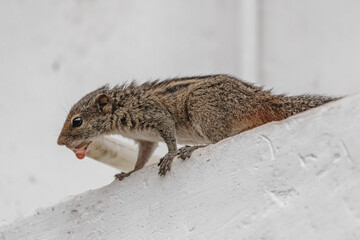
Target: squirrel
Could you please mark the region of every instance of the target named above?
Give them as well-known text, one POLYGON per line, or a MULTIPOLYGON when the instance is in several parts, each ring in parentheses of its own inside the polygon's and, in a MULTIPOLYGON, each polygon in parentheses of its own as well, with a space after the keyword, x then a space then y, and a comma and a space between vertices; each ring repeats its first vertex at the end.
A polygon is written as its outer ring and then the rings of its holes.
POLYGON ((302 95, 296 96, 276 95, 262 88, 228 75, 216 75, 175 78, 162 81, 150 81, 139 85, 133 82, 128 85, 118 85, 112 88, 106 85, 91 92, 78 101, 70 110, 57 141, 58 145, 64 145, 74 151, 78 158, 84 158, 90 149, 92 140, 101 135, 110 135, 118 134, 136 141, 139 145, 137 161, 133 170, 127 173, 121 173, 114 175, 117 179, 121 180, 144 166, 157 146, 158 141, 165 141, 168 151, 159 161, 159 175, 164 176, 170 169, 173 159, 177 156, 184 160, 190 157, 193 151, 197 149, 272 121, 279 121, 296 114, 340 98, 316 95, 302 95), (187 146, 177 149, 177 144, 192 144, 195 146, 187 146))

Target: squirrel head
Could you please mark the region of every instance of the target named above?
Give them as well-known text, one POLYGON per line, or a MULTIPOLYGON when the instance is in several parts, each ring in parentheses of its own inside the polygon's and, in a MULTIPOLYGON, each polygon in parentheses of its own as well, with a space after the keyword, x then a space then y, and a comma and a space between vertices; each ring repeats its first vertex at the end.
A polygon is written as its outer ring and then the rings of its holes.
POLYGON ((57 142, 60 145, 64 145, 73 150, 86 149, 93 139, 99 136, 110 132, 111 128, 111 120, 113 112, 113 99, 109 93, 109 87, 106 85, 86 95, 72 107, 65 121, 57 142))

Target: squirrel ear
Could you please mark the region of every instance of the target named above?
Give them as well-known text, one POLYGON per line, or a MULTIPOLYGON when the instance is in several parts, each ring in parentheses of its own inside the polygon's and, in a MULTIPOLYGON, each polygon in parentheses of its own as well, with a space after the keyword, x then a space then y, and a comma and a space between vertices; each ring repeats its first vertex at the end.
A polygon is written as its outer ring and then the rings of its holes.
POLYGON ((111 113, 112 111, 112 99, 107 95, 103 93, 96 96, 95 101, 95 106, 96 104, 100 112, 104 113, 111 113))

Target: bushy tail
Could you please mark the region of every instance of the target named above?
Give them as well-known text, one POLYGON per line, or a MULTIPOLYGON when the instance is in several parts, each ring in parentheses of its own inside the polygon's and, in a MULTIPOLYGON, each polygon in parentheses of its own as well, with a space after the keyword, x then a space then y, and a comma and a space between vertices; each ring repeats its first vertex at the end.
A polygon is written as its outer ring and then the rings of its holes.
POLYGON ((324 104, 333 101, 343 98, 341 97, 334 97, 318 95, 300 95, 296 96, 281 96, 281 97, 283 101, 283 109, 285 114, 285 118, 293 115, 324 104))

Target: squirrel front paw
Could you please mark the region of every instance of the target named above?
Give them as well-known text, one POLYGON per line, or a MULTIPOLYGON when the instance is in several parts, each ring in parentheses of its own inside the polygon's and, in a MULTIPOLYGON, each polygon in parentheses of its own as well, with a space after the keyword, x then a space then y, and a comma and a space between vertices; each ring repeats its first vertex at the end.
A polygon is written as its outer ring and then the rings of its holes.
POLYGON ((120 181, 129 176, 130 176, 131 172, 127 173, 121 172, 123 173, 116 174, 114 177, 120 181))
POLYGON ((170 171, 173 158, 174 158, 174 156, 169 154, 167 154, 162 158, 161 158, 159 163, 158 166, 160 166, 158 175, 163 176, 165 176, 166 172, 169 171, 170 171))

